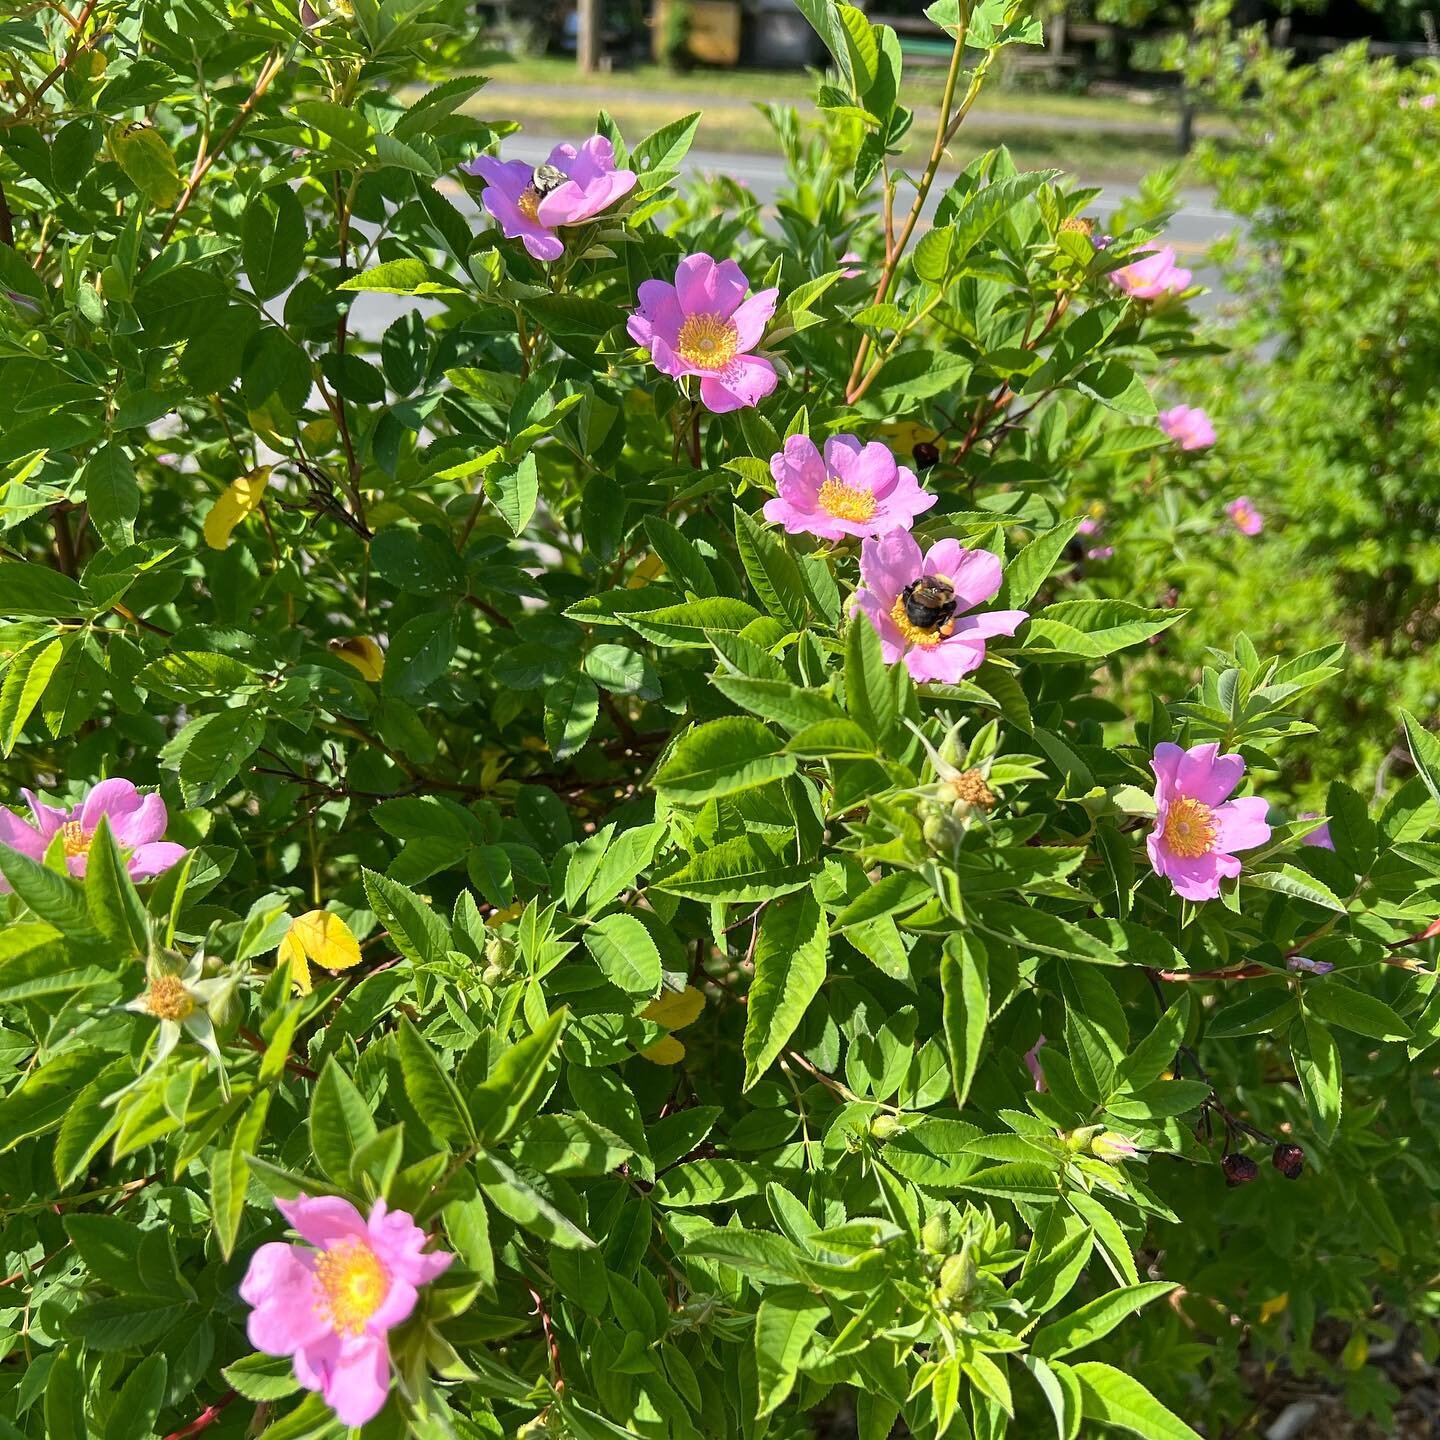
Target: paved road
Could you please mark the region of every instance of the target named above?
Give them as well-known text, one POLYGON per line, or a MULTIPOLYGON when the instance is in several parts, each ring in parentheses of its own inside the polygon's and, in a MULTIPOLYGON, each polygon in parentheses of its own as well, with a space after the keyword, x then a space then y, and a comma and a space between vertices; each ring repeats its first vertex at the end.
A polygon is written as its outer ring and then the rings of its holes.
MULTIPOLYGON (((1174 245, 1183 262, 1194 266, 1200 279, 1214 281, 1199 262, 1208 246, 1236 227, 1235 218, 1216 208, 1209 191, 1186 192, 1165 239, 1174 245)), ((778 158, 761 154, 740 154, 696 149, 690 152, 683 165, 683 174, 724 173, 746 184, 763 206, 772 206, 785 181, 784 165, 778 158)), ((381 295, 362 295, 351 311, 352 329, 373 339, 397 316, 417 306, 428 314, 443 308, 436 302, 381 295)), ((557 141, 543 136, 522 133, 505 142, 504 156, 537 164, 545 159, 557 141)), ((1131 192, 1124 186, 1110 186, 1103 189, 1093 212, 1103 227, 1119 203, 1131 192)), ((455 186, 446 192, 467 215, 475 215, 476 208, 468 193, 455 186)), ((1213 297, 1201 297, 1199 309, 1213 310, 1213 297)), ((933 208, 935 195, 942 187, 937 185, 928 208, 933 208)))
MULTIPOLYGON (((985 129, 1068 133, 1081 126, 1086 132, 1163 138, 1176 135, 1179 121, 1176 114, 1157 108, 1153 118, 1132 119, 1086 115, 1082 118, 1039 110, 990 110, 980 107, 970 112, 966 124, 985 129)), ((593 88, 597 102, 652 103, 660 99, 682 103, 686 97, 673 91, 650 91, 634 86, 577 87, 563 88, 553 84, 493 81, 486 86, 476 113, 494 114, 504 107, 495 105, 509 97, 526 99, 573 100, 593 88)), ((703 102, 707 116, 719 110, 754 114, 754 99, 724 96, 707 96, 703 102)), ((913 107, 918 125, 928 121, 932 130, 938 109, 922 104, 913 107)), ((1215 134, 1224 128, 1218 121, 1202 122, 1198 133, 1215 134)))

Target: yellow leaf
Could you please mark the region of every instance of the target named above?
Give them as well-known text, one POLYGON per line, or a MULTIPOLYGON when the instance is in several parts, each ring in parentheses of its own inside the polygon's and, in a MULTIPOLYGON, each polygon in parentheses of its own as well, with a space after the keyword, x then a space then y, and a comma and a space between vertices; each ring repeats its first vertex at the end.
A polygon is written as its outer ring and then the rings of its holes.
POLYGON ((371 636, 358 636, 350 638, 329 640, 328 646, 332 654, 353 666, 367 681, 378 682, 383 678, 385 660, 384 655, 376 641, 371 636))
POLYGON ((1265 1323, 1286 1310, 1289 1302, 1288 1291, 1263 1302, 1260 1309, 1260 1323, 1265 1323))
POLYGON ((946 440, 937 431, 913 421, 907 420, 887 423, 876 427, 877 436, 894 452, 901 463, 905 464, 909 460, 916 445, 922 443, 933 444, 942 454, 946 447, 946 440))
POLYGON ((652 1045, 642 1048, 638 1053, 644 1058, 658 1065, 676 1065, 683 1059, 686 1052, 684 1045, 672 1035, 666 1035, 652 1045))
POLYGON ((324 910, 313 910, 293 920, 278 949, 278 961, 290 965, 295 984, 300 993, 310 993, 312 985, 308 964, 313 963, 327 970, 345 970, 359 963, 361 956, 358 941, 341 918, 324 910))
POLYGON ((233 481, 214 503, 205 518, 203 526, 205 540, 210 547, 217 550, 224 550, 230 542, 233 529, 261 504, 272 468, 263 466, 233 481))
POLYGON ((706 1002, 704 992, 688 984, 682 992, 667 992, 649 1003, 641 1013, 642 1018, 672 1031, 683 1028, 693 1023, 703 1010, 706 1002))

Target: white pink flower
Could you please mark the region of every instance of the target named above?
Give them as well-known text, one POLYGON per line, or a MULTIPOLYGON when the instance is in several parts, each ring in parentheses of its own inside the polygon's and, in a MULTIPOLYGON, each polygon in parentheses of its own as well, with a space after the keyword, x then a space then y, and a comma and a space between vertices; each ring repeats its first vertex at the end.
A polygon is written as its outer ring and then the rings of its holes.
POLYGON ((451 1253, 424 1250, 429 1238, 404 1210, 389 1211, 383 1199, 376 1201, 367 1220, 343 1198, 302 1196, 274 1203, 306 1244, 267 1243, 254 1252, 239 1291, 251 1309, 246 1332, 257 1351, 292 1358, 295 1377, 304 1388, 320 1393, 344 1425, 363 1426, 383 1409, 391 1384, 388 1332, 409 1318, 417 1303, 419 1287, 441 1275, 453 1261, 451 1253))
POLYGON ((1182 404, 1161 412, 1158 417, 1160 427, 1184 452, 1211 447, 1216 441, 1216 431, 1205 409, 1182 404))
POLYGON ((805 435, 789 436, 782 451, 772 456, 770 464, 779 494, 764 505, 764 517, 792 534, 809 533, 826 540, 881 535, 895 529, 909 529, 917 516, 935 504, 937 497, 922 490, 912 470, 897 463, 890 449, 878 442, 863 444, 854 435, 837 435, 826 441, 823 452, 805 435))
POLYGON ((1187 750, 1167 742, 1157 745, 1151 764, 1157 781, 1154 795, 1157 811, 1155 827, 1146 839, 1150 862, 1157 873, 1169 879, 1176 894, 1192 902, 1218 898, 1221 879, 1238 877, 1244 867, 1234 852, 1265 844, 1271 836, 1265 799, 1258 797, 1229 798, 1244 776, 1245 760, 1238 754, 1220 755, 1217 743, 1201 744, 1187 750))
POLYGON ((965 549, 956 539, 941 540, 924 553, 908 530, 897 530, 863 542, 860 563, 862 585, 852 601, 852 609, 863 612, 880 637, 883 659, 889 664, 903 659, 914 680, 953 683, 980 666, 986 655, 986 639, 1012 634, 1028 616, 1026 611, 1010 610, 967 614, 997 595, 1003 578, 999 560, 990 551, 965 549))
POLYGON ((1147 256, 1113 272, 1112 279, 1119 288, 1135 299, 1156 300, 1180 295, 1190 287, 1193 277, 1192 271, 1177 265, 1174 247, 1166 245, 1147 256))

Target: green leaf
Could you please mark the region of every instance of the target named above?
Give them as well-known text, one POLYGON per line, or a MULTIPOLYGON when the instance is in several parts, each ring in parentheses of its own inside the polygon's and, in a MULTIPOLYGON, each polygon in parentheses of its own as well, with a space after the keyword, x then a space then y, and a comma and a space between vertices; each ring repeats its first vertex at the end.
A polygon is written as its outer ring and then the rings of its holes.
POLYGON ((781 741, 762 722, 745 716, 731 716, 694 727, 683 735, 655 777, 655 788, 674 803, 694 804, 761 785, 795 772, 796 758, 783 752, 781 741))
POLYGON ((1082 517, 1075 517, 1038 535, 1018 552, 1005 567, 1003 589, 994 602, 998 608, 1020 608, 1032 599, 1049 577, 1082 522, 1082 517))
POLYGON ((511 1152, 517 1162, 542 1174, 576 1176, 598 1176, 612 1171, 634 1153, 629 1145, 612 1132, 580 1116, 571 1114, 543 1114, 530 1121, 512 1141, 511 1152))
POLYGON ((1147 1440, 1201 1440, 1197 1433, 1158 1401, 1141 1384, 1126 1373, 1109 1365, 1097 1362, 1082 1362, 1071 1367, 1081 1387, 1085 1417, 1127 1430, 1147 1440))
POLYGON ((449 929, 435 912, 409 888, 373 871, 362 870, 363 880, 371 906, 401 953, 416 964, 437 963, 449 950, 449 929))
POLYGON ((1325 885, 1294 864, 1284 864, 1276 869, 1263 871, 1245 872, 1241 883, 1250 888, 1281 894, 1311 903, 1341 914, 1346 912, 1346 904, 1325 885))
POLYGON ((787 1399, 795 1383, 800 1362, 818 1327, 829 1318, 829 1307, 823 1299, 804 1286, 784 1286, 766 1292, 760 1303, 755 1322, 756 1366, 759 1394, 758 1418, 771 1414, 787 1399))
POLYGON ((749 833, 726 840, 689 858, 680 868, 652 879, 654 887, 693 899, 735 902, 769 900, 810 885, 817 868, 816 863, 796 861, 793 857, 793 837, 788 844, 768 835, 749 833))
POLYGON ((88 913, 99 933, 111 944, 133 954, 145 953, 149 942, 149 929, 145 910, 112 837, 107 816, 102 818, 92 836, 87 855, 86 873, 83 881, 88 913))
POLYGON ((826 915, 812 894, 807 893, 767 908, 761 919, 754 957, 754 975, 747 1001, 743 1049, 745 1060, 745 1090, 754 1086, 785 1047, 825 978, 828 933, 826 915))
POLYGON ((91 924, 83 890, 77 882, 54 871, 16 850, 0 846, 0 869, 11 889, 38 918, 52 925, 72 941, 95 941, 100 935, 91 924))
POLYGON ((87 1389, 84 1378, 68 1347, 56 1353, 46 1378, 44 1396, 44 1430, 47 1440, 87 1440, 88 1434, 84 1405, 87 1389))
POLYGON ((887 666, 883 659, 879 637, 867 619, 857 616, 848 625, 845 638, 845 700, 847 712, 877 745, 883 743, 899 713, 898 688, 902 666, 887 666))
POLYGON ((217 1147, 210 1168, 212 1224, 223 1256, 228 1260, 234 1250, 250 1179, 250 1168, 246 1157, 258 1150, 272 1093, 269 1089, 257 1092, 231 1137, 228 1147, 217 1147))
POLYGON ((1400 713, 1408 747, 1418 774, 1434 800, 1440 803, 1440 740, 1420 723, 1413 714, 1402 708, 1400 713))
POLYGON ((486 474, 484 482, 486 495, 499 512, 514 535, 519 536, 528 525, 536 508, 539 493, 538 470, 534 451, 525 454, 518 462, 493 466, 486 474))
POLYGON ((561 1009, 553 1013, 536 1030, 503 1053, 486 1079, 471 1095, 470 1108, 478 1134, 483 1142, 492 1144, 504 1139, 519 1121, 527 1105, 548 1074, 568 1018, 568 1011, 561 1009))
POLYGON ((307 233, 304 212, 300 201, 287 183, 270 187, 248 201, 242 230, 241 247, 245 270, 252 291, 259 300, 268 300, 286 290, 296 279, 303 261, 307 233))
POLYGON ((1391 1007, 1376 997, 1329 978, 1306 983, 1301 994, 1304 1010, 1330 1023, 1374 1039, 1408 1039, 1411 1033, 1410 1028, 1391 1007))
POLYGON ((49 618, 77 618, 89 608, 85 593, 74 579, 48 567, 21 561, 0 559, 0 617, 37 616, 49 618))
POLYGON ((943 1025, 956 1106, 963 1109, 980 1061, 989 1019, 988 957, 982 945, 973 938, 962 935, 947 941, 941 960, 941 981, 943 996, 943 1025))
POLYGON ((649 931, 641 921, 629 914, 611 914, 599 920, 584 933, 584 944, 608 979, 625 993, 652 997, 659 991, 662 978, 661 958, 649 931))
MULTIPOLYGON (((644 638, 665 648, 709 648, 709 634, 718 631, 739 632, 761 616, 753 607, 739 600, 716 596, 646 611, 619 614, 618 618, 644 638)), ((5 566, 0 566, 2 577, 5 566)))
POLYGON ((257 1353, 245 1357, 223 1368, 222 1373, 232 1388, 244 1398, 258 1402, 282 1399, 299 1391, 301 1387, 294 1375, 292 1359, 287 1356, 273 1356, 257 1353))
POLYGON ((544 727, 547 744, 556 760, 566 760, 583 749, 593 731, 599 712, 599 694, 594 682, 582 673, 572 672, 546 688, 544 696, 544 727))
POLYGON ((1338 1048, 1326 1025, 1313 1014, 1305 1014, 1301 1022, 1291 1025, 1290 1038, 1292 1058, 1310 1114, 1317 1130, 1328 1143, 1334 1136, 1340 1121, 1343 1101, 1342 1070, 1338 1048))
POLYGON ((408 258, 385 262, 343 282, 338 288, 343 291, 374 292, 402 295, 460 295, 465 293, 450 282, 438 271, 434 271, 421 260, 408 258))
POLYGON ((402 1018, 396 1033, 399 1057, 406 1094, 415 1110, 436 1137, 455 1146, 473 1144, 477 1139, 477 1133, 468 1109, 455 1083, 441 1065, 434 1051, 407 1018, 402 1018))
POLYGON ((1070 600, 1050 605, 1030 619, 1024 631, 1024 648, 1028 657, 1048 659, 1052 656, 1069 658, 1100 659, 1126 648, 1143 643, 1173 625, 1186 614, 1183 610, 1149 609, 1129 601, 1117 600, 1070 600))
POLYGON ((116 551, 134 543, 135 521, 140 507, 140 492, 131 462, 123 446, 112 441, 100 447, 86 465, 82 480, 91 518, 107 548, 116 551))
POLYGON ((166 1396, 168 1373, 167 1359, 164 1354, 151 1354, 142 1359, 126 1378, 115 1399, 105 1430, 106 1440, 149 1440, 155 1429, 155 1422, 166 1396))
POLYGON ((804 628, 810 615, 805 586, 797 560, 779 536, 766 530, 749 514, 737 506, 734 513, 736 538, 741 560, 754 591, 771 615, 780 622, 796 630, 804 628))
POLYGON ((26 726, 65 654, 66 640, 57 638, 44 645, 26 647, 14 656, 5 670, 3 682, 0 686, 0 750, 7 758, 19 742, 26 726))
POLYGON ((325 1062, 311 1098, 309 1129, 312 1151, 321 1168, 331 1180, 343 1185, 348 1179, 354 1153, 377 1134, 377 1127, 369 1106, 360 1092, 332 1055, 325 1062))
POLYGON ((1174 1282, 1147 1282, 1110 1292, 1091 1301, 1072 1313, 1038 1330, 1031 1338, 1031 1353, 1042 1358, 1058 1358, 1081 1348, 1106 1335, 1131 1314, 1176 1288, 1174 1282))

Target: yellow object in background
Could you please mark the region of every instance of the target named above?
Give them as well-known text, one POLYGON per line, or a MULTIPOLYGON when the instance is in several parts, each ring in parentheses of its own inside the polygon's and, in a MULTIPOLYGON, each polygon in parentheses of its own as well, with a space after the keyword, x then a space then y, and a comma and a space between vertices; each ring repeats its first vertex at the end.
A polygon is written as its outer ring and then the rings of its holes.
MULTIPOLYGON (((695 987, 687 985, 683 991, 666 992, 648 1004, 641 1012, 641 1018, 661 1026, 671 1032, 684 1028, 694 1022, 705 1008, 706 1000, 703 992, 695 987)), ((686 1052, 685 1046, 671 1033, 639 1051, 640 1055, 654 1063, 662 1065, 679 1064, 686 1052)))
POLYGON ((369 636, 356 636, 344 639, 336 638, 328 641, 328 647, 332 654, 354 667, 367 681, 378 682, 383 678, 385 662, 384 654, 375 640, 369 636))
POLYGON ((361 954, 357 939, 340 917, 324 910, 314 910, 297 917, 281 941, 277 952, 280 963, 289 963, 296 990, 302 994, 311 993, 313 986, 309 967, 312 963, 326 970, 345 970, 359 963, 361 954))
POLYGON ((206 542, 212 549, 221 550, 227 548, 237 525, 261 504, 271 473, 271 467, 263 466, 233 481, 212 505, 203 522, 203 531, 206 542))

